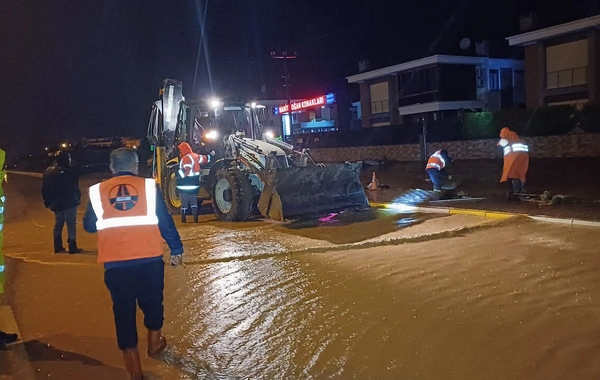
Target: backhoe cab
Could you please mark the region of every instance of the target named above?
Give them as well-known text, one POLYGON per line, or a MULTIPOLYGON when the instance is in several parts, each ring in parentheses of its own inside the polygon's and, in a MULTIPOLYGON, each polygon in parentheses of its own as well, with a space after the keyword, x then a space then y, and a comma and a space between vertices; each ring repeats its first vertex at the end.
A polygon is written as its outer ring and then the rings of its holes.
POLYGON ((342 209, 366 207, 370 206, 358 177, 362 163, 316 164, 307 148, 297 152, 293 146, 271 136, 263 130, 255 111, 256 104, 224 104, 216 100, 185 100, 182 94, 182 85, 179 81, 166 79, 160 92, 160 99, 153 104, 152 113, 148 129, 148 137, 153 147, 152 173, 164 193, 167 204, 173 213, 179 213, 180 202, 176 187, 176 177, 179 163, 177 144, 187 141, 195 152, 210 157, 210 162, 202 166, 198 201, 212 200, 214 212, 221 221, 243 221, 256 214, 280 221, 308 214, 318 214, 342 209))

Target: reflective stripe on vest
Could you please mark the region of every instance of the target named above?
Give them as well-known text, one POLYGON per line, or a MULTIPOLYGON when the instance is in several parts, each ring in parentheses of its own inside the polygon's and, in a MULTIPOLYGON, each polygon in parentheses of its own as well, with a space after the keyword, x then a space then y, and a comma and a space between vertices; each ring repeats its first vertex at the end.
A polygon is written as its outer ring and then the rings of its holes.
POLYGON ((96 227, 98 231, 110 228, 133 226, 139 226, 158 225, 158 219, 156 215, 156 185, 154 180, 150 179, 145 179, 145 193, 147 209, 146 211, 146 215, 129 217, 114 217, 107 219, 103 219, 104 211, 101 200, 100 187, 100 183, 90 187, 90 200, 93 209, 97 217, 96 227))
POLYGON ((197 163, 196 160, 195 155, 190 153, 183 157, 181 161, 180 160, 180 165, 179 174, 181 178, 192 176, 200 176, 200 161, 202 161, 202 157, 199 157, 199 161, 197 163), (185 158, 188 158, 192 163, 184 163, 185 158), (196 165, 198 168, 198 170, 195 169, 196 165))
POLYGON ((439 170, 441 170, 445 168, 446 164, 445 160, 442 156, 441 154, 441 150, 440 150, 436 152, 429 158, 426 169, 430 169, 433 168, 439 170), (439 161, 439 163, 437 162, 435 161, 439 161))
POLYGON ((516 144, 509 145, 504 147, 504 156, 506 156, 513 152, 521 153, 522 152, 528 153, 529 149, 527 145, 522 143, 514 143, 516 144))

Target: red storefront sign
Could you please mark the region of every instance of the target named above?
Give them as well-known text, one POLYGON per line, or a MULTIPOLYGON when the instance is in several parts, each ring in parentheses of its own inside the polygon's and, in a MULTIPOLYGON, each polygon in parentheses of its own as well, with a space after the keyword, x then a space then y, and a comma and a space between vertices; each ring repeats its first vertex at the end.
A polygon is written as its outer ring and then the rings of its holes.
MULTIPOLYGON (((318 97, 311 99, 293 103, 291 103, 291 107, 292 111, 297 111, 302 110, 313 107, 325 105, 327 103, 326 94, 318 97)), ((288 104, 284 104, 279 106, 279 113, 284 114, 289 112, 288 104)))

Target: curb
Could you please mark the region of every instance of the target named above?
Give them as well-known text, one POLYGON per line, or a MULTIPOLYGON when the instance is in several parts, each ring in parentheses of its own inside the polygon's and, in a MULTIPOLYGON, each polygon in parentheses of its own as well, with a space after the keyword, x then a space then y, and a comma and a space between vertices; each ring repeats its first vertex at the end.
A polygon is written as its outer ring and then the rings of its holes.
POLYGON ((518 216, 523 216, 533 220, 549 223, 575 226, 600 227, 600 222, 572 219, 556 218, 545 216, 499 212, 493 211, 454 208, 438 207, 427 207, 403 205, 395 205, 391 203, 385 203, 373 202, 370 203, 371 207, 383 209, 391 208, 403 211, 408 211, 430 213, 435 213, 453 215, 471 215, 494 219, 505 219, 518 216))

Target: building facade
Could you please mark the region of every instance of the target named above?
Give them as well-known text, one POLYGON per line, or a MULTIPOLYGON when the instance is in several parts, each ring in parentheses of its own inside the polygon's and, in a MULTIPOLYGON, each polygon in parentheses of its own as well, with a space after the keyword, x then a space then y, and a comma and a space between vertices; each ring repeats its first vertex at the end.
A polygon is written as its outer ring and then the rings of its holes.
POLYGON ((485 111, 525 105, 523 61, 519 60, 468 56, 435 55, 429 57, 347 77, 348 83, 357 83, 360 87, 360 98, 362 127, 373 127, 408 124, 424 119, 437 120, 455 116, 461 110, 485 111))
POLYGON ((525 55, 525 83, 527 108, 535 108, 541 106, 567 104, 582 105, 586 103, 598 103, 600 99, 600 30, 600 15, 571 22, 506 38, 511 46, 519 46, 524 47, 525 55))

